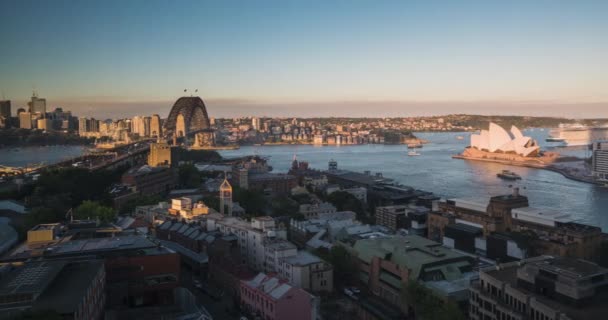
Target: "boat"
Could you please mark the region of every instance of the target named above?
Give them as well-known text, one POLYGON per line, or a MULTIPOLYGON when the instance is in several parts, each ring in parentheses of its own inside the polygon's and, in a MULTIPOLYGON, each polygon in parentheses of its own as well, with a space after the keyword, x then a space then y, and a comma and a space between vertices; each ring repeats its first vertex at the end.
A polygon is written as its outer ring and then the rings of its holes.
POLYGON ((408 156, 420 156, 421 154, 415 151, 409 151, 408 154, 408 156))
POLYGON ((589 145, 596 140, 608 140, 608 125, 596 126, 589 126, 581 124, 560 124, 559 127, 551 130, 549 139, 553 138, 556 139, 562 139, 562 142, 569 146, 585 146, 589 145))
POLYGON ((462 136, 456 136, 456 139, 458 140, 462 140, 465 138, 462 136))
POLYGON ((498 173, 497 176, 499 178, 507 180, 517 180, 521 179, 521 176, 520 176, 514 172, 513 172, 509 170, 502 170, 502 172, 498 173))
POLYGON ((550 137, 545 139, 546 142, 564 142, 567 140, 563 138, 550 137))

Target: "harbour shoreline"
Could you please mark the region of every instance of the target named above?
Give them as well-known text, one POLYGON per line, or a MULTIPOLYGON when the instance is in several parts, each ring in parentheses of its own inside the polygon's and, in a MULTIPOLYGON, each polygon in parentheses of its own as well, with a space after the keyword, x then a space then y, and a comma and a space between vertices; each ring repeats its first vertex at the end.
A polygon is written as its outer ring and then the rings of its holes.
POLYGON ((599 186, 602 186, 602 184, 591 179, 579 176, 574 175, 568 172, 562 168, 557 167, 552 164, 545 164, 528 162, 507 160, 498 159, 482 158, 467 156, 460 154, 452 155, 452 158, 455 159, 467 160, 484 162, 504 164, 507 165, 547 170, 552 171, 558 173, 567 178, 575 181, 582 182, 599 186))

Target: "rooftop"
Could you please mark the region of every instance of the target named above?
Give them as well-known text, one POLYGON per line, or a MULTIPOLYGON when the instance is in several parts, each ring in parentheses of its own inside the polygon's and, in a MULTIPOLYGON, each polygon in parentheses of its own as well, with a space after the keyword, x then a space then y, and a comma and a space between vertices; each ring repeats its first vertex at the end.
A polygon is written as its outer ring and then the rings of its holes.
POLYGON ((462 278, 463 274, 459 268, 470 264, 471 258, 465 255, 456 252, 442 246, 438 243, 422 237, 413 235, 407 236, 383 237, 369 239, 359 240, 355 243, 354 248, 361 260, 370 263, 374 257, 379 257, 380 259, 389 260, 398 265, 406 267, 411 270, 410 277, 417 280, 427 268, 438 270, 444 275, 445 279, 450 281, 462 278))
POLYGON ((34 306, 34 310, 55 310, 60 313, 70 313, 75 312, 83 297, 87 293, 87 289, 91 286, 91 282, 104 267, 103 261, 99 260, 78 263, 71 263, 63 267, 61 271, 57 276, 49 287, 42 294, 37 300, 34 306))
POLYGON ((61 225, 58 223, 53 223, 51 224, 39 224, 33 227, 30 231, 51 230, 61 225))
POLYGON ((45 290, 47 286, 51 283, 67 263, 66 261, 43 261, 39 262, 33 262, 17 268, 2 278, 0 282, 0 296, 15 294, 32 294, 36 295, 45 290))
MULTIPOLYGON (((73 240, 69 238, 65 238, 56 243, 36 247, 36 251, 44 250, 44 255, 49 257, 72 256, 90 254, 100 254, 112 251, 137 251, 141 253, 146 253, 141 249, 155 248, 156 244, 144 236, 138 235, 128 235, 122 236, 73 240)), ((24 243, 14 251, 5 259, 10 260, 16 260, 27 259, 35 255, 34 249, 24 243)))
POLYGON ((248 281, 243 281, 246 285, 252 288, 255 288, 265 293, 274 299, 281 299, 288 291, 292 289, 290 285, 281 280, 277 278, 263 273, 260 273, 252 279, 248 281))
POLYGON ((284 261, 292 265, 303 266, 309 265, 311 264, 323 262, 320 258, 306 251, 298 251, 297 255, 285 258, 284 257, 284 261))
POLYGON ((574 259, 562 258, 555 258, 548 256, 543 256, 516 263, 512 263, 504 264, 499 267, 493 267, 485 269, 483 272, 496 279, 505 283, 519 291, 527 295, 532 296, 539 302, 554 310, 558 310, 566 314, 568 318, 573 320, 594 319, 603 319, 608 311, 608 305, 605 303, 608 299, 608 291, 597 292, 590 300, 586 301, 584 308, 568 305, 530 291, 519 285, 517 273, 521 263, 527 263, 539 265, 545 265, 545 267, 554 268, 554 271, 561 273, 565 270, 567 275, 570 273, 591 276, 597 272, 598 268, 603 269, 604 272, 608 270, 597 266, 592 263, 574 259))
POLYGON ((249 181, 255 181, 276 180, 285 180, 294 179, 296 178, 292 175, 285 174, 271 173, 250 173, 248 177, 249 181))

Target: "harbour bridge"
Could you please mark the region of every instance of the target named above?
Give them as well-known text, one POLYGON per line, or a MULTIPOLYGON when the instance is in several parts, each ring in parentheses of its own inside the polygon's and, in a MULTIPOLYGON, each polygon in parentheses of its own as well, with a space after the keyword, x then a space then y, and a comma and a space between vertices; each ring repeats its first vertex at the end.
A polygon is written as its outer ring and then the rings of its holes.
POLYGON ((178 138, 190 136, 196 133, 210 128, 210 123, 205 104, 201 98, 197 96, 193 97, 182 97, 177 100, 173 106, 167 118, 164 123, 164 129, 163 131, 166 138, 170 138, 174 136, 178 138))

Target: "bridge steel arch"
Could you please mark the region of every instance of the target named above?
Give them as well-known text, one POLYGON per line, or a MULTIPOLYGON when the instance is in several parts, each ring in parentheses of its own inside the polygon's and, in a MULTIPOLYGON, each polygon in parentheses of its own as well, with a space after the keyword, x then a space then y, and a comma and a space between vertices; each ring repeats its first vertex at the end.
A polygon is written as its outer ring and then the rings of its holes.
POLYGON ((174 134, 174 133, 180 136, 180 132, 176 132, 177 126, 178 115, 183 116, 185 129, 185 132, 181 132, 181 135, 185 136, 193 132, 211 128, 210 127, 210 123, 206 107, 203 101, 200 97, 181 97, 174 104, 163 126, 165 134, 169 136, 174 134))

